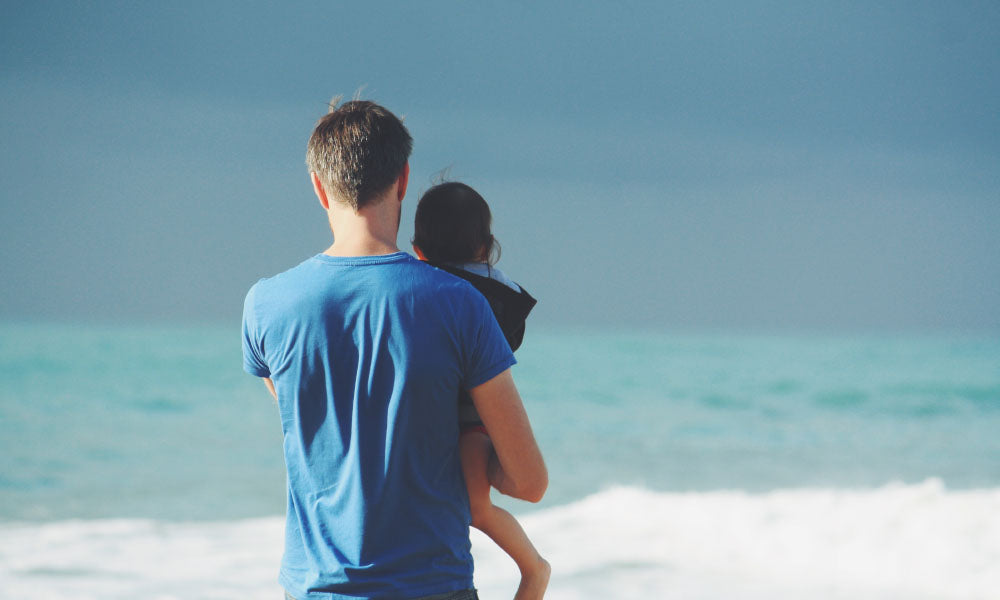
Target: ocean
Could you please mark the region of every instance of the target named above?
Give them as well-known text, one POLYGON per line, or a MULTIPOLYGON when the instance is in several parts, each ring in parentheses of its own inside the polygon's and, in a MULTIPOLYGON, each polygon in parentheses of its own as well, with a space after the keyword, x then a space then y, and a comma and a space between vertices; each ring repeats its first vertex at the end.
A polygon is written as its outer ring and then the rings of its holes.
MULTIPOLYGON (((530 328, 513 371, 549 466, 550 491, 539 505, 497 499, 517 516, 554 570, 547 599, 994 599, 1000 585, 1000 337, 983 335, 673 335, 664 333, 539 331, 530 328)), ((285 485, 278 414, 264 386, 241 370, 239 327, 34 324, 0 324, 0 598, 62 599, 281 599, 276 579, 281 552, 285 485)), ((472 531, 477 585, 484 600, 511 598, 518 578, 514 564, 478 532, 472 531)))

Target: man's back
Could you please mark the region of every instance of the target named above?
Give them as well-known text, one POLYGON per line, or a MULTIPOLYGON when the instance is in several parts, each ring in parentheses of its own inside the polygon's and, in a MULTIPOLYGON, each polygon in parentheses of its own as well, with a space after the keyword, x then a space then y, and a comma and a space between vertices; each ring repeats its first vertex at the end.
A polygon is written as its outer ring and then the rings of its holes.
POLYGON ((485 300, 468 284, 401 253, 380 256, 342 257, 319 255, 275 277, 258 282, 249 292, 244 309, 244 367, 248 372, 274 381, 282 421, 289 490, 285 553, 280 582, 294 596, 307 599, 310 589, 352 596, 418 596, 472 588, 472 566, 468 537, 469 514, 457 451, 457 393, 492 379, 515 362, 485 300))

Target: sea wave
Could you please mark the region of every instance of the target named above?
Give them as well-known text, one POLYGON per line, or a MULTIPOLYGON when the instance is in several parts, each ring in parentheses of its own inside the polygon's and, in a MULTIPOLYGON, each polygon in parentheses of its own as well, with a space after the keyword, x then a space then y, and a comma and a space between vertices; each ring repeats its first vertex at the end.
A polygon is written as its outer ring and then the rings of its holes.
MULTIPOLYGON (((823 599, 937 598, 978 600, 994 597, 1000 582, 1000 488, 950 491, 936 478, 917 484, 893 484, 871 489, 790 489, 755 494, 737 490, 681 493, 614 487, 573 503, 521 515, 521 521, 541 552, 554 566, 548 598, 556 600, 603 598, 779 599, 808 597, 823 599)), ((170 600, 279 598, 281 593, 274 579, 281 552, 283 518, 273 517, 233 521, 177 522, 151 520, 85 520, 0 524, 0 580, 8 597, 100 599, 107 600, 141 597, 170 600)), ((484 599, 512 597, 518 577, 512 562, 478 531, 471 536, 477 564, 476 581, 484 599)))
MULTIPOLYGON (((575 503, 523 518, 525 527, 554 567, 553 599, 598 598, 921 598, 976 599, 996 598, 1000 578, 1000 488, 976 490, 947 490, 940 480, 931 479, 917 485, 892 484, 872 489, 793 489, 754 494, 741 491, 666 493, 634 488, 613 488, 575 503)), ((507 560, 486 543, 478 557, 479 582, 483 587, 495 585, 484 573, 507 560)))

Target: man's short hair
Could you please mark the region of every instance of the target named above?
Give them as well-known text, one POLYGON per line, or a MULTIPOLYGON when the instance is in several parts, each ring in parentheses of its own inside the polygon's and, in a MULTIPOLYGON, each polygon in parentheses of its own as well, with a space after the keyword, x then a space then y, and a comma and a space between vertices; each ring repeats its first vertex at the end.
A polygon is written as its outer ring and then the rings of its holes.
POLYGON ((356 211, 371 202, 396 181, 408 161, 412 148, 412 138, 400 119, 383 107, 371 101, 353 100, 337 107, 338 99, 333 99, 330 112, 319 120, 308 143, 306 162, 311 172, 316 173, 333 200, 347 203, 356 211))

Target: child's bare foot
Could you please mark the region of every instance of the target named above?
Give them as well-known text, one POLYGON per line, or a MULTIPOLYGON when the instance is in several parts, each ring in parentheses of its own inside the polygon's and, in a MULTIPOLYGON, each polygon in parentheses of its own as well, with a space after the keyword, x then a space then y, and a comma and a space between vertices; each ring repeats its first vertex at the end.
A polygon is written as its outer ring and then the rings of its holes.
POLYGON ((521 581, 518 589, 513 600, 542 600, 548 584, 551 572, 551 566, 547 561, 539 556, 537 565, 530 570, 523 571, 521 581))

